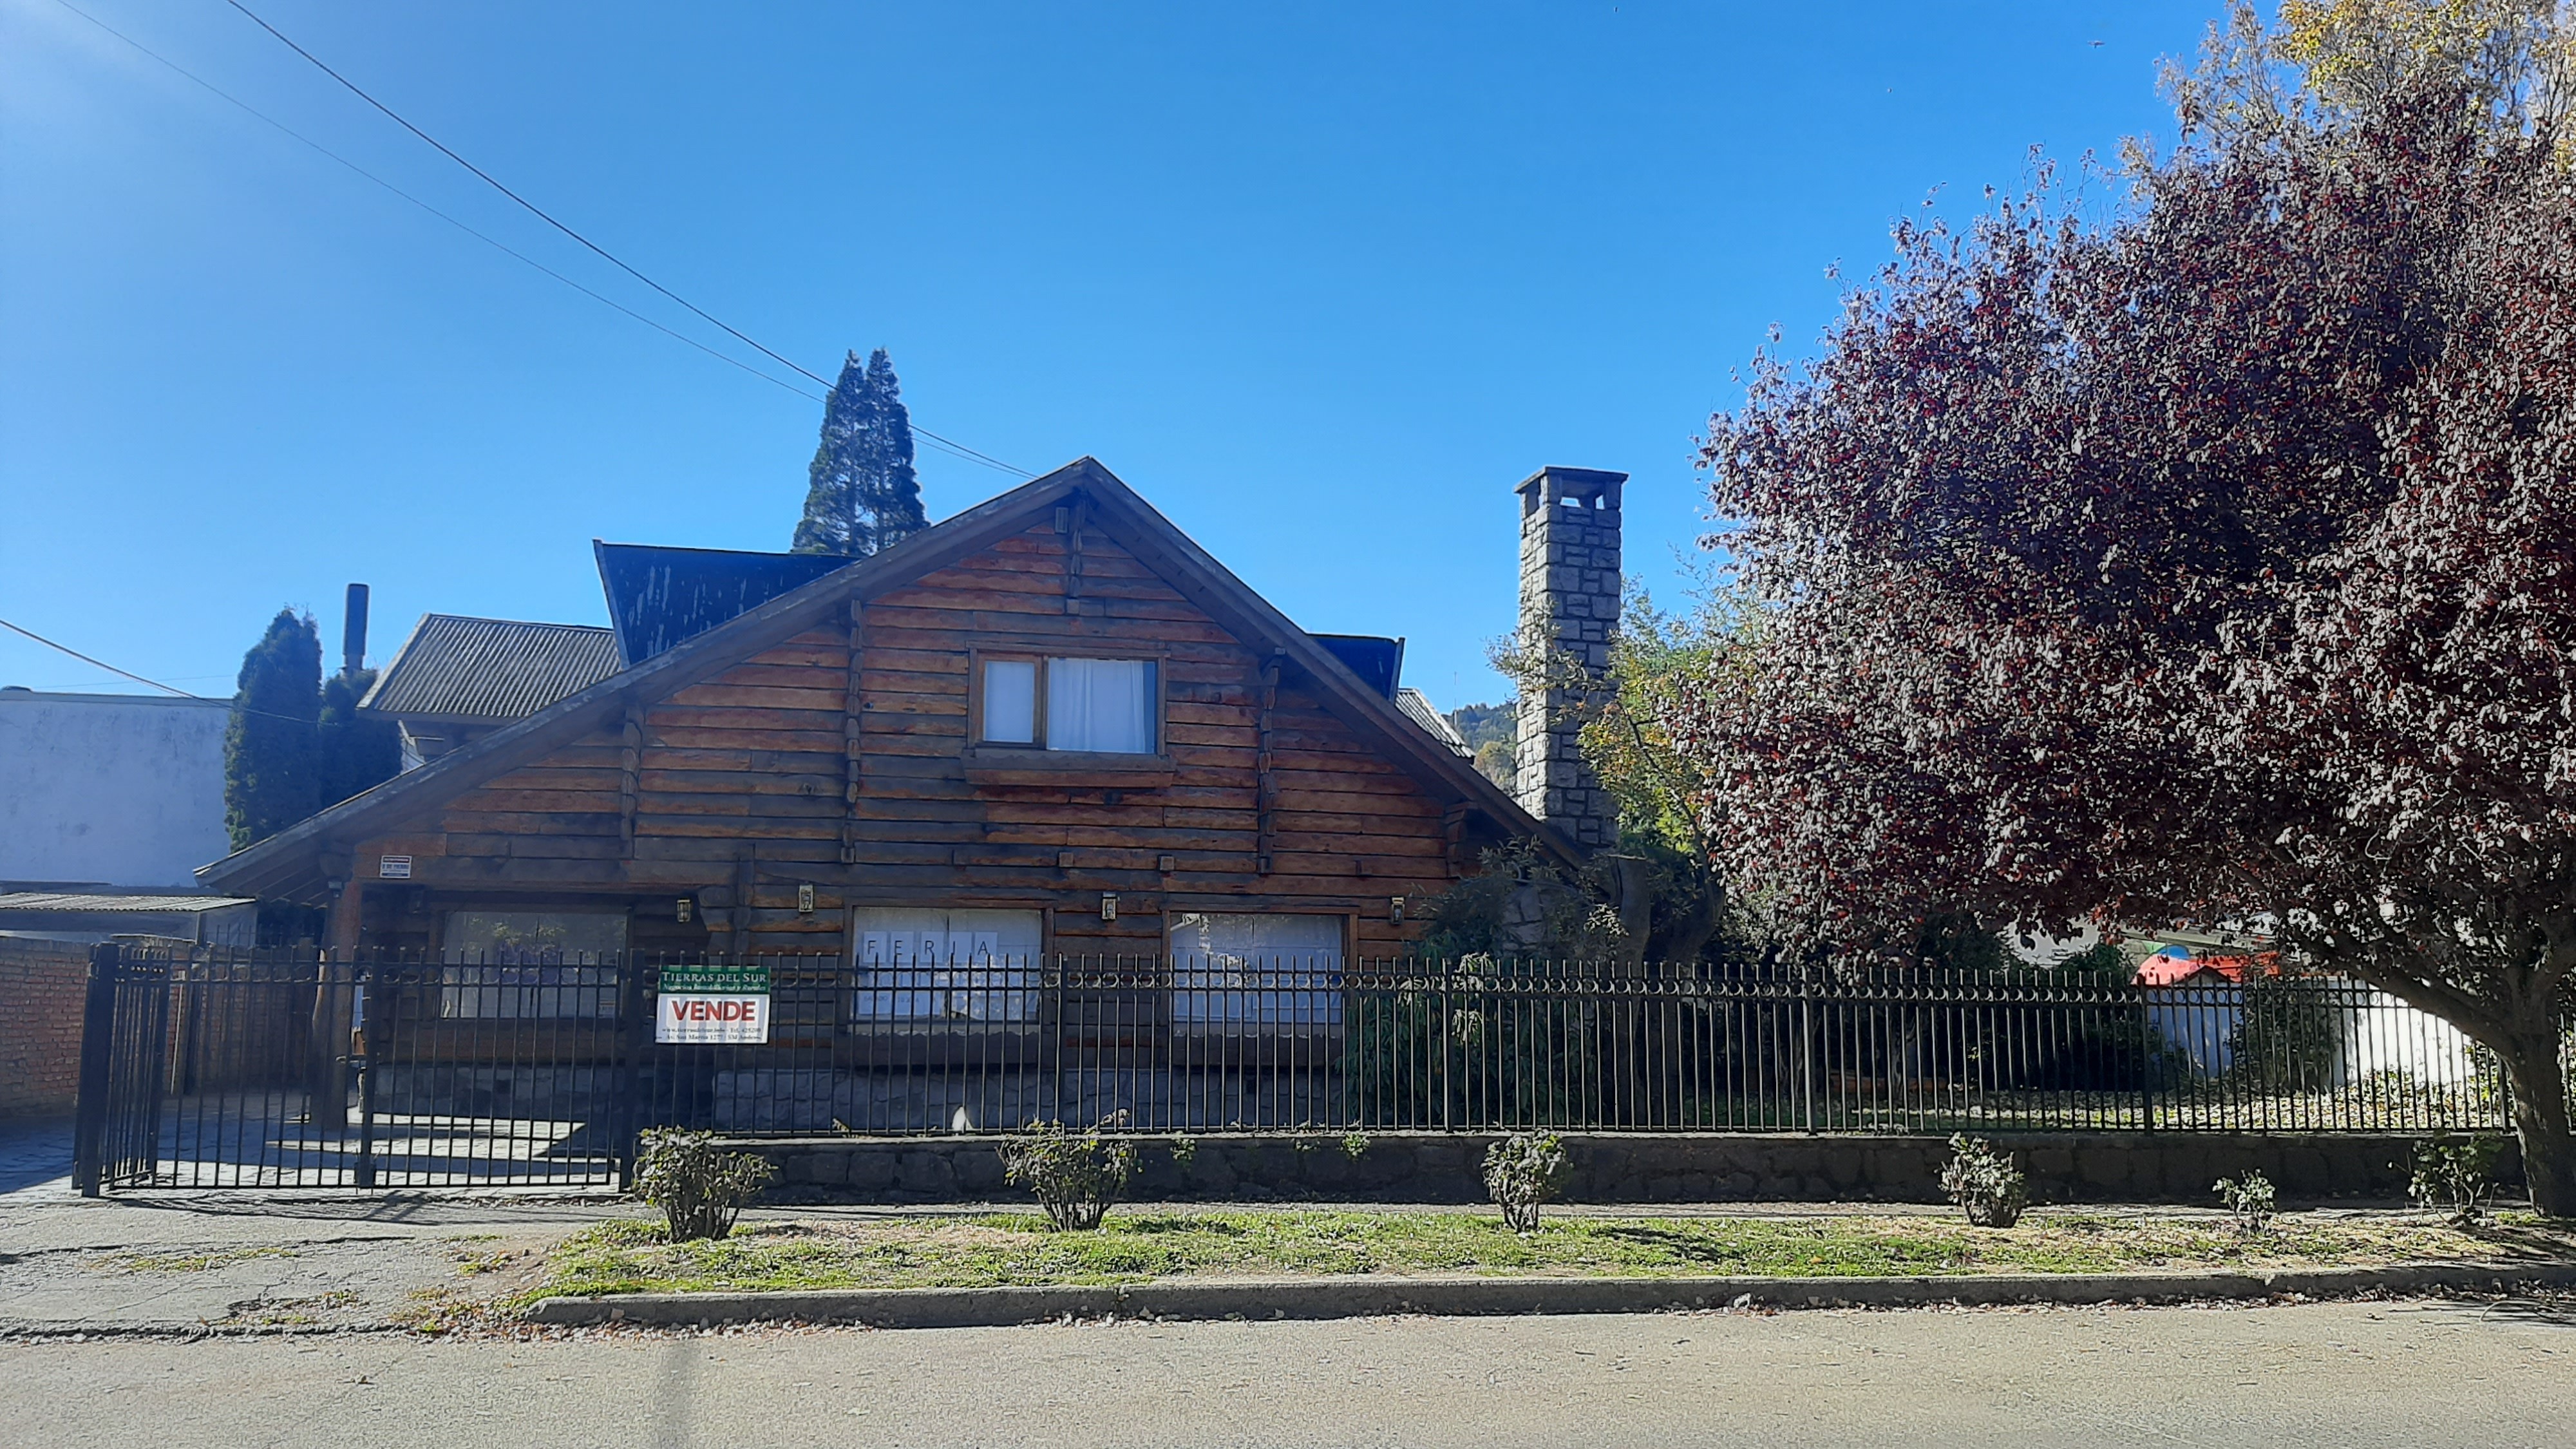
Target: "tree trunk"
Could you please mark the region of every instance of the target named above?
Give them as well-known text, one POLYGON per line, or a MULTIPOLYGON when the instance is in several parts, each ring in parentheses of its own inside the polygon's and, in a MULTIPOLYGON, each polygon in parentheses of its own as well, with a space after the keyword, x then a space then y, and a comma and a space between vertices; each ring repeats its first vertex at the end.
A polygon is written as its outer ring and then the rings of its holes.
POLYGON ((2545 1020, 2535 1029, 2514 1031, 2499 1051, 2511 1086, 2513 1119, 2533 1205, 2542 1215, 2576 1218, 2576 1135, 2572 1135, 2566 1077, 2561 1064, 2557 1022, 2545 1020))

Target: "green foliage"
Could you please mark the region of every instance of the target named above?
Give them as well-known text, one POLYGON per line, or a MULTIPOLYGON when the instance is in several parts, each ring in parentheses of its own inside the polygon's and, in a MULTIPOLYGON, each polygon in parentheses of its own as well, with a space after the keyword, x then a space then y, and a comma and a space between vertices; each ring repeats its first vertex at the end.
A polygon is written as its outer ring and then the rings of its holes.
POLYGON ((1371 991, 1356 1000, 1345 1037, 1342 1075, 1353 1112, 1390 1125, 1461 1127, 1499 1121, 1577 1122, 1602 1120, 1610 1105, 1604 1100, 1601 1037, 1604 1026, 1597 1002, 1571 1009, 1545 996, 1510 990, 1511 978, 1540 968, 1479 953, 1460 960, 1452 972, 1442 963, 1425 963, 1425 974, 1390 991, 1371 991))
POLYGON ((1958 1134, 1949 1141, 1954 1155, 1940 1175, 1940 1185, 1950 1200, 1962 1208, 1972 1226, 2010 1228, 2018 1222, 2027 1204, 2027 1177, 2007 1153, 2000 1152, 1987 1140, 1958 1134))
POLYGON ((1367 1154, 1372 1144, 1370 1137, 1364 1132, 1354 1131, 1344 1135, 1340 1143, 1345 1156, 1356 1162, 1367 1154))
POLYGON ((775 1166, 757 1154, 721 1152, 712 1134, 680 1129, 648 1129, 640 1135, 635 1187, 636 1196, 664 1212, 669 1238, 674 1241, 723 1238, 731 1232, 739 1212, 774 1176, 775 1166))
POLYGON ((2240 1178, 2220 1178, 2212 1187, 2240 1232, 2249 1235, 2260 1234, 2268 1229, 2277 1212, 2276 1191, 2267 1177, 2258 1170, 2250 1170, 2240 1178))
POLYGON ((877 552, 926 526, 914 464, 914 438, 887 350, 879 348, 863 366, 852 351, 827 401, 818 450, 809 468, 809 494, 792 545, 795 552, 864 556, 877 552))
POLYGON ((283 608, 243 660, 225 745, 227 826, 235 849, 246 847, 310 816, 322 806, 318 727, 321 687, 321 647, 313 619, 283 608))
POLYGON ((359 718, 356 706, 374 680, 373 670, 323 679, 320 639, 312 618, 283 608, 244 659, 226 739, 226 819, 234 848, 243 848, 392 777, 399 769, 399 739, 392 722, 359 718))
POLYGON ((1200 1143, 1197 1138, 1183 1134, 1170 1139, 1168 1150, 1174 1166, 1185 1175, 1191 1172, 1200 1143))
POLYGON ((1507 700, 1498 705, 1472 704, 1450 711, 1446 717, 1474 754, 1476 768, 1507 791, 1515 786, 1518 716, 1517 700, 1507 700))
POLYGON ((2283 976, 2257 975, 2248 979, 2238 1020, 2230 1035, 2230 1076, 2266 1091, 2316 1092, 2331 1089, 2341 1056, 2338 1015, 2325 995, 2314 984, 2283 976))
POLYGON ((2059 961, 2054 968, 2060 972, 2113 979, 2124 984, 2134 979, 2136 969, 2117 945, 2104 940, 2082 951, 2071 954, 2059 961))
POLYGON ((1541 1204, 1559 1197, 1571 1174, 1571 1161, 1560 1140, 1554 1133, 1517 1133, 1490 1144, 1483 1162, 1483 1175, 1490 1196, 1500 1209, 1506 1227, 1517 1234, 1537 1231, 1541 1204))
MULTIPOLYGON (((1218 1210, 1118 1213, 1095 1232, 1057 1233, 1037 1214, 884 1217, 748 1224, 726 1239, 672 1244, 655 1226, 629 1221, 586 1226, 549 1253, 542 1275, 520 1299, 642 1291, 782 1291, 1059 1284, 1108 1285, 1207 1276, 1505 1273, 1597 1276, 1753 1276, 1819 1278, 1989 1272, 2098 1273, 2189 1268, 2306 1268, 2455 1260, 2492 1255, 2495 1245, 2448 1227, 2372 1214, 2288 1215, 2259 1237, 2198 1217, 2060 1210, 2030 1216, 2008 1235, 1921 1215, 1559 1216, 1524 1235, 1487 1212, 1218 1210)), ((2565 1231, 2531 1228, 2536 1247, 2562 1257, 2576 1247, 2565 1231)))
POLYGON ((354 675, 336 673, 323 683, 318 718, 318 794, 320 809, 346 800, 394 777, 400 770, 400 740, 397 726, 388 720, 360 718, 356 708, 376 679, 375 670, 361 670, 354 675))
POLYGON ((2428 1137, 2415 1144, 2409 1198, 2425 1209, 2443 1211, 2449 1224, 2464 1227, 2481 1221, 2495 1187, 2493 1171, 2502 1146, 2501 1138, 2491 1134, 2469 1134, 2457 1137, 2428 1137))
POLYGON ((1008 1182, 1030 1188, 1056 1230, 1095 1230, 1124 1191, 1135 1170, 1137 1153, 1133 1141, 1105 1136, 1103 1130, 1123 1127, 1127 1116, 1122 1110, 1079 1135, 1069 1133, 1060 1122, 1035 1123, 1021 1129, 998 1149, 1008 1182))

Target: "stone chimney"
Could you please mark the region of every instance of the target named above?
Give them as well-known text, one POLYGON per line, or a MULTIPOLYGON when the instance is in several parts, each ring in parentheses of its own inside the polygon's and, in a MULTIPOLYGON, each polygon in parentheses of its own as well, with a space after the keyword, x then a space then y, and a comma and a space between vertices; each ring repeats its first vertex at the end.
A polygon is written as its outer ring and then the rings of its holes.
POLYGON ((1578 736, 1587 708, 1604 701, 1621 600, 1621 492, 1627 473, 1549 466, 1518 485, 1522 508, 1520 575, 1521 648, 1551 655, 1551 670, 1576 665, 1598 685, 1586 689, 1573 679, 1550 677, 1550 688, 1522 687, 1517 725, 1515 796, 1523 807, 1585 850, 1611 848, 1617 841, 1616 807, 1582 758, 1578 736))

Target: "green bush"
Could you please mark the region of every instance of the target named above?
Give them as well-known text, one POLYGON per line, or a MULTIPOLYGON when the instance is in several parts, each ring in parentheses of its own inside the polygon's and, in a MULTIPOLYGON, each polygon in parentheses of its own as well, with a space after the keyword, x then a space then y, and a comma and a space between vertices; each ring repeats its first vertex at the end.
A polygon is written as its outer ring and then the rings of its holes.
POLYGON ((2215 1183, 2213 1190, 2231 1215, 2238 1230, 2248 1236, 2265 1232, 2277 1211, 2276 1191, 2266 1176, 2259 1171, 2249 1170, 2240 1178, 2222 1178, 2215 1183))
POLYGON ((712 1133, 677 1129, 649 1129, 640 1134, 635 1196, 663 1211, 673 1241, 723 1238, 731 1232, 739 1212, 774 1176, 775 1166, 757 1154, 721 1152, 712 1133))
POLYGON ((2027 1203, 2027 1178, 2009 1156, 1985 1140, 1956 1134, 1950 1141, 1954 1156, 1940 1174, 1940 1184, 1948 1198, 1963 1209, 1971 1224, 2006 1229, 2016 1224, 2027 1203))
POLYGON ((2341 1034, 2337 1011, 2317 982, 2256 975, 2245 987, 2240 1015, 2231 1035, 2231 1077, 2266 1091, 2319 1092, 2332 1088, 2340 1056, 2341 1034))
POLYGON ((2480 1221, 2494 1189, 2493 1168, 2502 1146, 2501 1138, 2488 1134, 2471 1134, 2455 1138, 2431 1137, 2420 1140, 2414 1148, 2413 1171, 2409 1186, 2409 1197, 2423 1208, 2443 1210, 2450 1225, 2467 1227, 2480 1221))
POLYGON ((1505 1225, 1516 1233, 1534 1232, 1538 1226, 1540 1204, 1558 1197, 1571 1173, 1570 1157, 1554 1133, 1517 1133, 1490 1144, 1484 1160, 1484 1177, 1490 1195, 1501 1210, 1505 1225))
POLYGON ((1128 1116, 1122 1110, 1079 1135, 1069 1133, 1060 1122, 1034 1123, 1016 1132, 998 1149, 1008 1182, 1030 1188, 1056 1230, 1091 1230, 1099 1227, 1109 1209, 1123 1194, 1136 1166, 1137 1154, 1134 1142, 1104 1135, 1104 1130, 1124 1127, 1128 1116))

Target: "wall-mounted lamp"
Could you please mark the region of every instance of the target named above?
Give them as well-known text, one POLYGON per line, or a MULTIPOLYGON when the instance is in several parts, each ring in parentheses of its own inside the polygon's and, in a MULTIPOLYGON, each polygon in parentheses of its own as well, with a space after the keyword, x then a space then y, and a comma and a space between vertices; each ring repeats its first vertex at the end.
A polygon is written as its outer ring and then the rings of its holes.
POLYGON ((692 922, 695 902, 692 897, 684 896, 675 899, 676 920, 680 923, 684 924, 692 922))
POLYGON ((810 883, 801 883, 798 888, 798 910, 801 915, 812 915, 815 910, 815 887, 810 883))
POLYGON ((1406 897, 1399 894, 1390 898, 1390 920, 1400 924, 1405 918, 1406 897))
POLYGON ((1101 898, 1100 907, 1100 919, 1104 921, 1116 921, 1118 911, 1118 896, 1113 893, 1104 893, 1101 898))

